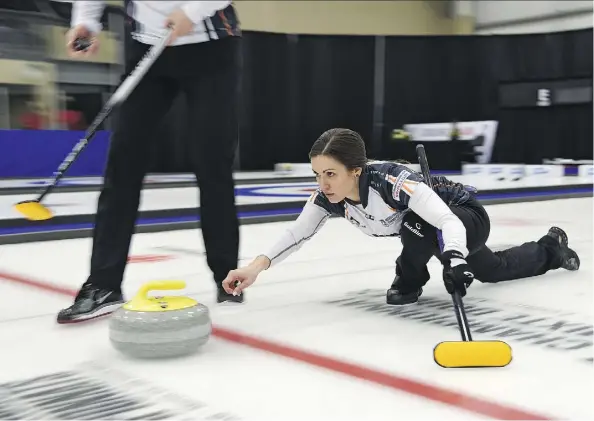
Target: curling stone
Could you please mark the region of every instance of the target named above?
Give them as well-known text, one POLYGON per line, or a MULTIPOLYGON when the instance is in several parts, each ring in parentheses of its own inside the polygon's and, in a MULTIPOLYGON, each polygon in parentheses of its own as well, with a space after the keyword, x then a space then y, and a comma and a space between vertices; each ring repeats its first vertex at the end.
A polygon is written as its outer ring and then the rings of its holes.
POLYGON ((188 297, 180 296, 153 297, 148 295, 149 291, 156 290, 176 290, 185 288, 185 281, 160 281, 148 283, 142 286, 136 296, 113 313, 109 321, 109 340, 116 349, 126 355, 138 358, 154 358, 175 357, 193 353, 207 342, 211 334, 212 328, 209 310, 206 306, 188 297))

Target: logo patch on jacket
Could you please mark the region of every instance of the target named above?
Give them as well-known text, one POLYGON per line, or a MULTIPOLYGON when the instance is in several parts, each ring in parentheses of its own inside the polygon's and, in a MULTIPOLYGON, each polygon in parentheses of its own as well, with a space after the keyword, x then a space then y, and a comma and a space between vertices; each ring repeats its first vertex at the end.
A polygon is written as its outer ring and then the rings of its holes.
POLYGON ((393 183, 393 186, 392 195, 395 201, 400 201, 400 193, 402 186, 404 182, 411 173, 407 171, 402 171, 398 176, 393 183))

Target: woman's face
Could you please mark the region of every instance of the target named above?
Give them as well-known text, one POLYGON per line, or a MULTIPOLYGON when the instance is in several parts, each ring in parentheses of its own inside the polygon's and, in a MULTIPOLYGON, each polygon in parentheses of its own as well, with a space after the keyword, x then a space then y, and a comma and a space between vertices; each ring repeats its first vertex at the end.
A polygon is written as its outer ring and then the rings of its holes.
POLYGON ((340 162, 329 156, 319 155, 311 159, 312 167, 321 190, 331 203, 337 203, 343 200, 347 197, 353 200, 359 201, 358 188, 358 177, 361 173, 361 169, 349 170, 340 162))

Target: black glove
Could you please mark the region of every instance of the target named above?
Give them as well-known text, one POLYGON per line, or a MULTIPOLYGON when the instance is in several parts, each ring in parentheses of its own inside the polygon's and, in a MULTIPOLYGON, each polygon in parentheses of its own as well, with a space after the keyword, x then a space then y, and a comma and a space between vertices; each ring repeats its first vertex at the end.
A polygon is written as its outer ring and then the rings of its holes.
POLYGON ((452 295, 456 290, 463 298, 466 294, 466 288, 471 284, 474 279, 474 275, 470 267, 460 252, 456 251, 445 251, 442 255, 441 260, 444 267, 443 274, 443 278, 446 289, 452 295))

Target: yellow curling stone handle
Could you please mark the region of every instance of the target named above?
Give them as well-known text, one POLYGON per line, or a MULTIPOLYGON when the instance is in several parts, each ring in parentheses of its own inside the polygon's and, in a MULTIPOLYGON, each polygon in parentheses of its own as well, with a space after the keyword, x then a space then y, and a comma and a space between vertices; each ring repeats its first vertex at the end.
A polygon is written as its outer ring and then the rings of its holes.
POLYGON ((198 302, 188 297, 180 296, 158 296, 152 297, 148 296, 149 292, 155 290, 180 290, 186 287, 185 281, 153 281, 145 284, 141 287, 136 295, 133 299, 122 306, 126 310, 142 312, 155 312, 174 311, 196 306, 198 302))

